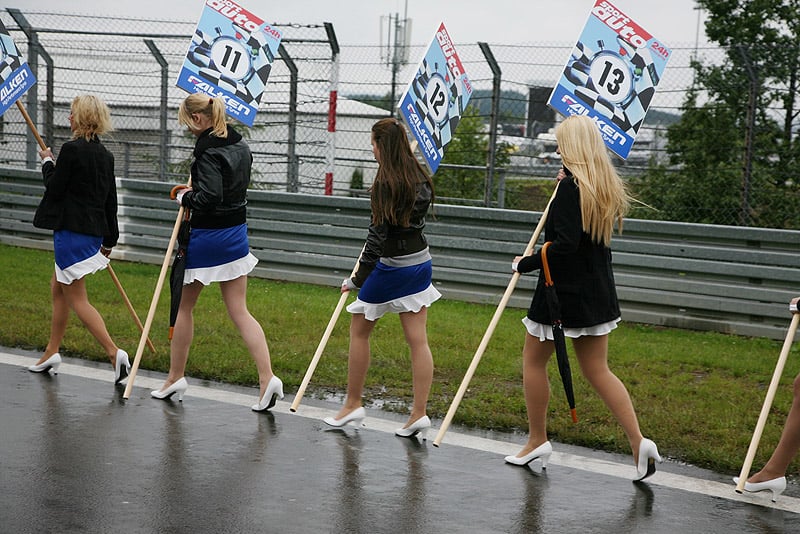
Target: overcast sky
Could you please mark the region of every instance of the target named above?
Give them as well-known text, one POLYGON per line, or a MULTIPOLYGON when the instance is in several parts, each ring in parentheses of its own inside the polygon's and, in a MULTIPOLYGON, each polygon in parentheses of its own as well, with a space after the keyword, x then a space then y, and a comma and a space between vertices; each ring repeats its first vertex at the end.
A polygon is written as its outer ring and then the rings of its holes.
MULTIPOLYGON (((287 0, 270 2, 263 0, 239 0, 238 4, 269 22, 306 24, 333 23, 339 43, 343 45, 380 45, 381 17, 397 14, 412 20, 411 44, 428 44, 440 22, 444 22, 454 42, 483 42, 503 44, 528 43, 569 43, 577 40, 595 0, 561 0, 554 2, 538 0, 287 0)), ((101 16, 129 16, 154 19, 198 21, 205 0, 82 0, 75 2, 60 0, 8 0, 7 5, 25 11, 89 14, 101 16)), ((702 25, 703 13, 695 8, 695 0, 673 0, 658 2, 639 0, 612 0, 613 4, 655 37, 671 47, 689 47, 706 43, 702 25)))

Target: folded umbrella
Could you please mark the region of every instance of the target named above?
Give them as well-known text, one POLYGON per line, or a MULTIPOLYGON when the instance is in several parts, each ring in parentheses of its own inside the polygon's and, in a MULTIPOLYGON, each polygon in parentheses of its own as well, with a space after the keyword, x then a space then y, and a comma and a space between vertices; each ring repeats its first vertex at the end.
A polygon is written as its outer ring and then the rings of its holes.
MULTIPOLYGON (((184 275, 186 264, 186 253, 188 249, 190 235, 189 210, 182 206, 183 214, 177 236, 176 254, 172 266, 170 274, 170 310, 169 329, 168 340, 172 339, 175 324, 181 299, 184 275)), ((176 186, 171 192, 171 196, 174 200, 177 190, 186 186, 176 186)))
POLYGON ((570 409, 573 422, 577 423, 577 417, 571 372, 561 317, 561 309, 557 294, 552 279, 546 254, 551 242, 546 242, 541 249, 542 266, 545 278, 545 296, 551 320, 556 356, 558 367, 570 409))

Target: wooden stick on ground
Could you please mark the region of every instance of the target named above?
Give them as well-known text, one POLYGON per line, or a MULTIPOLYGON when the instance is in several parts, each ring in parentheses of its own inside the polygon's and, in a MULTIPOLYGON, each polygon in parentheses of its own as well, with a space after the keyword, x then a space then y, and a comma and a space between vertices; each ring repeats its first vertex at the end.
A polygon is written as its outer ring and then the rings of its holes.
POLYGON ((740 474, 735 490, 738 493, 742 493, 750 471, 770 409, 772 405, 794 337, 800 321, 800 314, 798 310, 799 296, 791 301, 790 310, 793 315, 790 325, 765 398, 740 474))
POLYGON ((167 249, 147 316, 144 325, 133 363, 132 363, 123 397, 124 399, 128 399, 130 395, 144 349, 145 341, 150 331, 162 289, 169 267, 172 254, 183 217, 185 208, 181 206, 178 211, 178 215, 169 241, 167 249))
MULTIPOLYGON (((468 369, 433 442, 434 446, 438 447, 451 423, 455 413, 465 393, 470 381, 499 321, 502 314, 514 290, 520 276, 519 272, 514 272, 497 308, 483 337, 468 369)), ((527 256, 531 254, 542 231, 552 202, 558 189, 558 183, 545 209, 523 254, 527 256)))

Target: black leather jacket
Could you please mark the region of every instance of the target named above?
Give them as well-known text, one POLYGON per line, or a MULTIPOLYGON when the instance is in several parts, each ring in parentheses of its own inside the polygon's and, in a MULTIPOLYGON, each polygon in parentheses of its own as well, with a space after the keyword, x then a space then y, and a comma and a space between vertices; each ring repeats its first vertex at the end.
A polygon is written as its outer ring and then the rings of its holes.
POLYGON ((228 138, 221 138, 210 135, 211 129, 204 132, 198 137, 194 151, 195 160, 191 166, 192 189, 183 196, 182 205, 191 209, 191 226, 197 228, 225 228, 246 223, 246 193, 251 177, 252 156, 248 145, 232 127, 228 125, 228 138))
POLYGON ((358 268, 353 278, 353 282, 357 287, 361 287, 381 257, 396 257, 408 255, 424 250, 428 245, 423 231, 425 226, 425 216, 432 200, 432 190, 427 181, 419 181, 417 188, 417 192, 408 227, 391 225, 387 223, 377 224, 371 223, 369 227, 365 246, 360 258, 358 268))

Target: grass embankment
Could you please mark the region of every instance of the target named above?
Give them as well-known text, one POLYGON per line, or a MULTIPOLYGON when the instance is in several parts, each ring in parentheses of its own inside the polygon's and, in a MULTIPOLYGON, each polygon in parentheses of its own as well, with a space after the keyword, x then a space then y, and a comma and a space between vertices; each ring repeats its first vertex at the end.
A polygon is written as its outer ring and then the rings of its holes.
MULTIPOLYGON (((656 441, 663 455, 720 472, 738 474, 781 348, 782 342, 623 323, 610 337, 610 366, 630 390, 644 433, 656 441)), ((248 294, 249 309, 264 327, 271 350, 273 366, 291 393, 297 390, 339 297, 338 288, 250 279, 248 294)), ((527 430, 521 379, 521 351, 525 331, 520 323, 524 310, 506 309, 455 416, 454 424, 502 431, 527 430)), ((49 280, 53 269, 51 252, 0 245, 0 269, 6 280, 0 287, 0 345, 41 350, 47 342, 50 316, 49 280)), ((444 417, 497 306, 441 300, 429 312, 429 339, 436 365, 429 414, 440 421, 444 417)), ((205 289, 195 312, 196 331, 186 374, 192 377, 252 386, 258 383, 255 367, 225 311, 217 284, 205 289)), ((573 374, 580 423, 572 424, 554 360, 551 364, 552 398, 549 421, 550 437, 556 441, 624 453, 630 452, 624 434, 579 372, 573 356, 573 374)), ((383 400, 385 409, 405 411, 412 394, 408 353, 396 314, 380 320, 373 335, 373 359, 367 382, 366 402, 383 400)), ((133 356, 140 334, 108 275, 100 273, 88 279, 89 297, 105 319, 112 338, 133 356)), ((344 392, 346 378, 349 313, 344 312, 331 336, 306 394, 320 396, 344 392)), ((753 468, 761 467, 777 442, 791 402, 792 379, 800 369, 798 346, 792 349, 753 468)), ((143 321, 158 277, 159 266, 115 261, 114 269, 143 321)), ((145 350, 140 368, 166 372, 169 363, 167 335, 169 296, 165 287, 151 333, 158 355, 145 350)), ((72 315, 61 353, 104 362, 101 348, 72 315)), ((789 473, 796 473, 800 463, 796 460, 789 473)))

